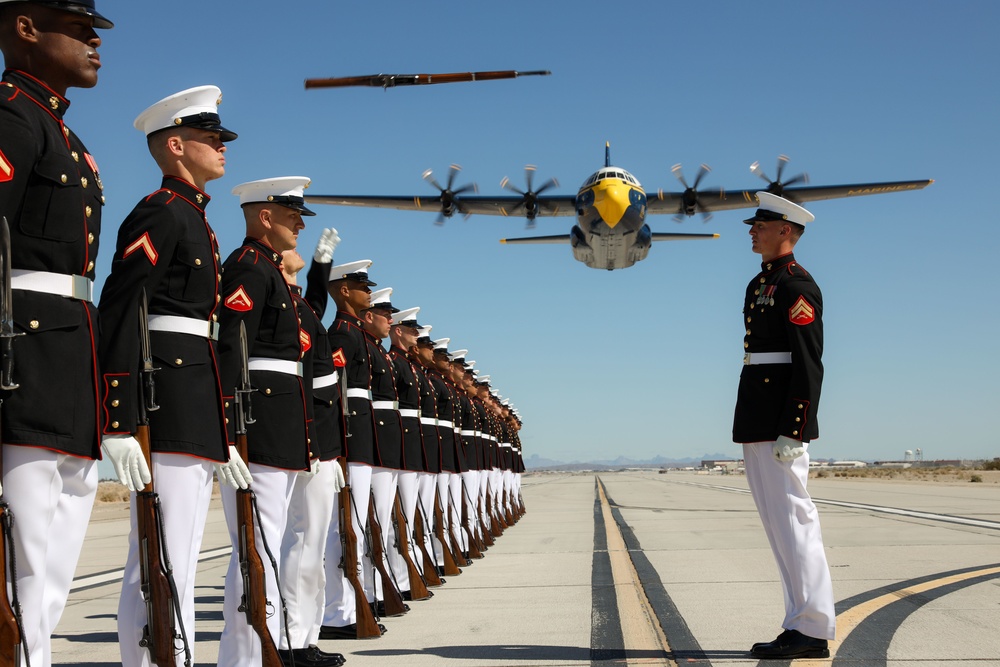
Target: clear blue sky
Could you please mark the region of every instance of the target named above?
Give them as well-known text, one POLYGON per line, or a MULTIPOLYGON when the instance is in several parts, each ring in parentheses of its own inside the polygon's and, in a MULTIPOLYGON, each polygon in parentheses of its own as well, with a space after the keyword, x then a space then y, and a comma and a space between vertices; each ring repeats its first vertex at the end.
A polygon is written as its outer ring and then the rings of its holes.
MULTIPOLYGON (((91 91, 72 90, 68 122, 86 140, 101 168, 107 196, 99 275, 107 275, 118 225, 139 198, 156 188, 159 177, 131 120, 147 105, 179 89, 211 83, 223 88, 222 121, 241 135, 230 147, 226 178, 209 184, 209 216, 226 255, 242 240, 242 218, 231 187, 248 180, 283 175, 311 176, 310 194, 434 194, 420 173, 430 167, 443 177, 453 161, 483 194, 498 193, 504 175, 519 183, 525 163, 539 165, 539 179, 558 177, 567 195, 603 164, 604 142, 611 141, 613 163, 632 172, 649 191, 678 188, 669 168, 679 161, 691 177, 702 161, 714 167, 705 185, 739 189, 764 185, 747 168, 756 159, 773 175, 776 155, 791 156, 790 172, 809 171, 813 185, 932 178, 937 182, 924 191, 812 204, 816 217, 796 252, 824 289, 827 372, 814 457, 900 459, 906 449, 921 448, 928 459, 998 457, 1000 231, 994 194, 1000 179, 1000 105, 993 71, 1000 60, 1000 5, 994 2, 637 2, 616 6, 601 2, 342 2, 338 0, 151 3, 99 0, 99 9, 118 24, 103 36, 101 83, 91 91), (404 89, 303 90, 307 76, 550 68, 552 77, 404 89)), ((646 261, 621 272, 596 271, 576 262, 564 246, 503 247, 496 240, 524 232, 524 220, 478 216, 435 227, 434 214, 320 207, 299 242, 308 257, 323 226, 336 226, 343 238, 336 260, 373 259, 372 278, 392 288, 398 306, 421 306, 421 318, 470 354, 523 413, 525 454, 565 460, 739 453, 731 443, 731 418, 742 356, 742 290, 759 268, 739 212, 720 213, 705 226, 697 216, 678 226, 668 215, 649 219, 654 231, 712 231, 720 240, 655 245, 646 261)), ((572 218, 539 219, 537 234, 567 233, 572 218)))

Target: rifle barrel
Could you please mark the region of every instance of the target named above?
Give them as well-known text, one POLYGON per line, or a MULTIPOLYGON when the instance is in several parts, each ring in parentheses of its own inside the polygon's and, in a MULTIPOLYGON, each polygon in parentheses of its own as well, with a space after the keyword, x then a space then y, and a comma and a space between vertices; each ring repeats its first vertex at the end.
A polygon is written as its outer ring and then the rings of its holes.
POLYGON ((543 76, 550 75, 552 71, 544 70, 520 71, 512 70, 498 71, 464 72, 433 74, 376 74, 359 76, 305 79, 305 89, 320 88, 361 86, 386 88, 404 85, 425 85, 515 78, 523 76, 543 76))

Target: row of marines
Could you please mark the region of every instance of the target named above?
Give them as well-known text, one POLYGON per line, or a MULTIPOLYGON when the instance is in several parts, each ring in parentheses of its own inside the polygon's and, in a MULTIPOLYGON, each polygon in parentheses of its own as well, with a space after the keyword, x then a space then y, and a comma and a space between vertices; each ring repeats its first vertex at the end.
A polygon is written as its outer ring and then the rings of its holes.
MULTIPOLYGON (((476 371, 463 350, 448 352, 449 339, 432 340, 413 307, 402 312, 391 304, 391 289, 372 293, 368 259, 332 267, 337 230, 323 231, 303 290, 295 282, 305 263, 295 250, 303 216, 315 215, 304 204, 305 177, 258 180, 236 187, 246 224, 246 240, 224 262, 207 214, 206 184, 224 175, 226 143, 238 137, 220 123, 220 89, 208 85, 171 95, 143 111, 135 122, 163 176, 159 188, 139 201, 119 229, 112 265, 98 304, 91 297, 105 195, 96 161, 64 121, 67 87, 95 85, 100 39, 93 29, 113 27, 89 2, 0 2, 0 42, 6 65, 0 95, 0 206, 11 249, 0 262, 10 289, 3 302, 2 375, 3 508, 18 517, 11 544, 18 571, 7 572, 19 621, 19 645, 26 654, 14 664, 51 665, 51 636, 65 606, 96 491, 96 462, 103 450, 130 491, 156 490, 176 593, 177 664, 193 664, 194 578, 215 476, 223 483, 223 503, 234 548, 226 583, 218 665, 267 664, 267 643, 275 643, 283 664, 339 665, 344 657, 318 649, 317 639, 362 637, 359 611, 380 616, 406 612, 402 599, 426 599, 443 574, 455 574, 521 514, 519 417, 476 371), (268 636, 248 624, 236 506, 240 490, 253 489, 257 541, 271 557, 267 574, 268 636), (322 323, 331 296, 338 310, 328 332, 322 323), (237 390, 246 376, 255 391, 248 403, 237 390), (150 455, 136 437, 148 428, 150 455), (344 571, 347 562, 358 563, 356 577, 344 571), (355 539, 341 540, 342 520, 355 539)), ((118 613, 122 665, 161 664, 151 654, 137 514, 133 501, 129 549, 118 613)))

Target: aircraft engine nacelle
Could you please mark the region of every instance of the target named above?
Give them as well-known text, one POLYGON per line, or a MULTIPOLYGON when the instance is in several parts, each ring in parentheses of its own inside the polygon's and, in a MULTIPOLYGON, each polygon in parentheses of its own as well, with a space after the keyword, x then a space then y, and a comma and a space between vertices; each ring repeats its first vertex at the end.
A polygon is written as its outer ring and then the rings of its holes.
POLYGON ((635 242, 628 248, 627 255, 628 260, 632 263, 640 261, 646 258, 649 252, 652 241, 652 234, 648 225, 643 225, 636 234, 635 242))
POLYGON ((594 260, 594 251, 588 244, 582 231, 579 226, 574 225, 570 233, 570 241, 575 259, 589 266, 593 266, 594 260))

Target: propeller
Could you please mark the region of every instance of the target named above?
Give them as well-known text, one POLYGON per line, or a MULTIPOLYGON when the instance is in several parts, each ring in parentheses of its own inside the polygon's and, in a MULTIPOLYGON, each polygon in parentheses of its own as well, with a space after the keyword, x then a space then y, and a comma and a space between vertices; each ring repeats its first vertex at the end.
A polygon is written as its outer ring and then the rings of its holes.
POLYGON ((461 169, 460 165, 452 164, 449 169, 449 173, 446 187, 442 187, 434 177, 431 169, 426 170, 423 174, 423 178, 440 191, 441 211, 435 223, 437 225, 443 225, 445 218, 451 218, 456 211, 463 213, 466 219, 471 215, 463 211, 458 195, 469 191, 478 192, 477 184, 473 183, 456 188, 453 187, 456 176, 461 169))
POLYGON ((526 165, 525 170, 527 189, 523 191, 513 185, 508 177, 504 177, 501 183, 501 187, 521 195, 522 199, 512 208, 508 211, 504 209, 505 215, 513 215, 518 209, 523 208, 527 221, 527 228, 534 228, 536 217, 540 211, 538 196, 552 187, 558 187, 559 182, 553 177, 540 186, 537 190, 533 190, 533 179, 537 167, 533 165, 526 165))
MULTIPOLYGON (((685 188, 682 194, 682 203, 683 211, 674 216, 675 222, 682 222, 686 216, 693 216, 697 211, 701 213, 704 223, 708 222, 713 216, 709 209, 701 203, 699 198, 698 187, 704 176, 710 172, 711 168, 706 164, 701 164, 693 183, 689 186, 682 172, 682 166, 678 163, 673 166, 671 170, 685 188)), ((720 187, 720 194, 724 194, 724 190, 720 187)))
POLYGON ((788 156, 779 154, 777 164, 777 178, 773 181, 764 173, 760 166, 759 162, 754 162, 750 167, 751 172, 757 175, 768 183, 767 192, 779 196, 783 196, 783 192, 785 187, 798 183, 809 183, 809 176, 804 172, 790 178, 786 181, 782 181, 782 175, 785 167, 789 161, 788 156))

